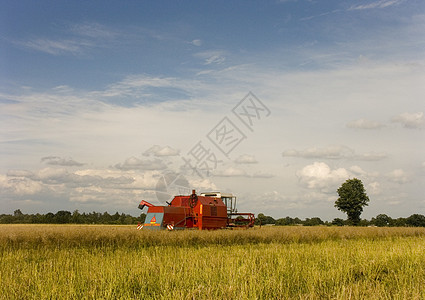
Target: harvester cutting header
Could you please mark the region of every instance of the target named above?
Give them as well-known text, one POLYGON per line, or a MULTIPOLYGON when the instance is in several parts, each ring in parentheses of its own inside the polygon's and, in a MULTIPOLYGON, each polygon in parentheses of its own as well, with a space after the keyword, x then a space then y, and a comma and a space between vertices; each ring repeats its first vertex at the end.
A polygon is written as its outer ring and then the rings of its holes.
POLYGON ((156 206, 146 201, 142 200, 138 207, 142 210, 146 205, 148 209, 145 222, 140 228, 155 230, 166 229, 170 230, 190 228, 202 230, 207 229, 215 229, 241 227, 249 228, 254 226, 254 214, 250 213, 238 213, 236 209, 236 197, 231 194, 223 194, 218 192, 202 193, 198 196, 194 189, 191 195, 184 196, 180 195, 174 197, 170 203, 167 202, 168 206, 156 206))

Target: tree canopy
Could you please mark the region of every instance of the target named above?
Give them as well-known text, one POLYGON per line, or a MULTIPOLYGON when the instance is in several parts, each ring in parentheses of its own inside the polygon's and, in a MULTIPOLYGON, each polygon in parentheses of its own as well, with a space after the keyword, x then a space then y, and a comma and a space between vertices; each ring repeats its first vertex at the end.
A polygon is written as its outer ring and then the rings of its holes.
POLYGON ((345 181, 337 191, 339 197, 335 203, 335 207, 339 210, 345 212, 347 215, 347 220, 353 225, 357 225, 360 221, 360 216, 363 211, 363 207, 368 205, 369 199, 367 195, 364 187, 362 181, 356 178, 352 178, 345 181))
POLYGON ((116 212, 115 214, 111 215, 107 212, 101 213, 96 212, 88 213, 80 213, 77 209, 72 213, 68 211, 62 210, 59 211, 55 214, 51 212, 44 214, 23 214, 20 209, 14 211, 14 215, 0 214, 0 224, 8 224, 12 223, 27 224, 118 224, 127 224, 125 225, 136 224, 139 222, 143 222, 146 216, 143 212, 139 217, 134 217, 130 215, 116 212))

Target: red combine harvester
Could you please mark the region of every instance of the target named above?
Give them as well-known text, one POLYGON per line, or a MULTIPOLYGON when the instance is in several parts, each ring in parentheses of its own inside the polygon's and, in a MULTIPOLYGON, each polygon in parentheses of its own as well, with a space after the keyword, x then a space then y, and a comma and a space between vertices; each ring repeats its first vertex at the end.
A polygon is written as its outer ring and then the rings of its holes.
POLYGON ((218 192, 202 193, 199 197, 193 189, 191 196, 175 196, 168 206, 156 206, 146 201, 142 200, 138 207, 142 210, 146 205, 148 208, 145 223, 137 227, 140 228, 155 230, 165 229, 172 230, 177 229, 196 228, 200 230, 209 229, 215 229, 241 227, 249 228, 254 226, 254 214, 250 213, 237 213, 236 208, 236 197, 230 194, 223 194, 218 192))

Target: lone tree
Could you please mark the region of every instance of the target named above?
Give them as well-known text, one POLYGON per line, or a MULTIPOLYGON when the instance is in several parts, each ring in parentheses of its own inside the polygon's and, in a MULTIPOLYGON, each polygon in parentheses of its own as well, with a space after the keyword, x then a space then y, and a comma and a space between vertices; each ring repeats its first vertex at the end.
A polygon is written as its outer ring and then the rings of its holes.
POLYGON ((360 216, 363 210, 363 206, 368 206, 369 199, 367 195, 364 187, 362 181, 356 178, 346 180, 337 191, 339 198, 335 201, 335 206, 337 209, 346 213, 348 221, 353 225, 357 225, 360 221, 360 216))

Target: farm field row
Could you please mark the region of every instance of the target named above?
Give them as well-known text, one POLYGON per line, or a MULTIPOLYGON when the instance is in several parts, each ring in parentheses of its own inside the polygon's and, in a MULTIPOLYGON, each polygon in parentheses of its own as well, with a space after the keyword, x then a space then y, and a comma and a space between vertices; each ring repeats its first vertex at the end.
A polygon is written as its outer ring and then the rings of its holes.
POLYGON ((159 232, 137 231, 134 226, 16 225, 1 225, 0 230, 0 295, 1 299, 174 299, 386 299, 423 299, 422 292, 425 281, 425 228, 289 227, 256 228, 252 230, 159 232))

